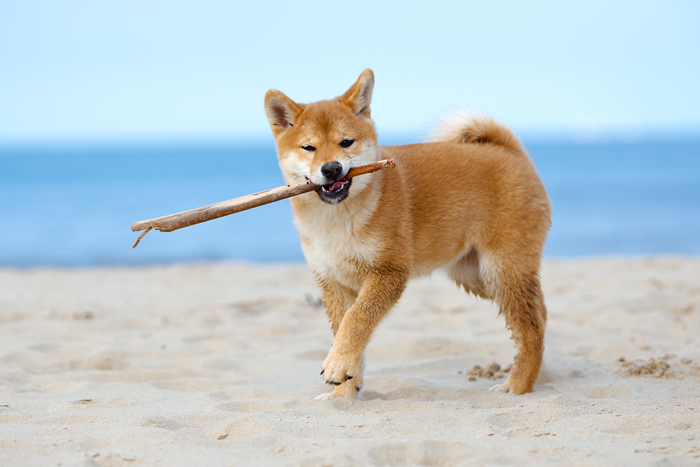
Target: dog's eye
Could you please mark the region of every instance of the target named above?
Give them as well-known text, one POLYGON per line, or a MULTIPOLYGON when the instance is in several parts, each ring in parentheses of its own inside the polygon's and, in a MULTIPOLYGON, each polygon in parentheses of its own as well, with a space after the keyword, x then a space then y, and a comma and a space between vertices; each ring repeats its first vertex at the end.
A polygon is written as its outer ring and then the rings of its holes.
POLYGON ((303 149, 310 152, 313 152, 317 149, 313 146, 309 145, 305 145, 301 147, 303 149))
POLYGON ((340 144, 341 147, 346 148, 347 148, 353 145, 354 141, 355 140, 349 139, 344 139, 340 144))

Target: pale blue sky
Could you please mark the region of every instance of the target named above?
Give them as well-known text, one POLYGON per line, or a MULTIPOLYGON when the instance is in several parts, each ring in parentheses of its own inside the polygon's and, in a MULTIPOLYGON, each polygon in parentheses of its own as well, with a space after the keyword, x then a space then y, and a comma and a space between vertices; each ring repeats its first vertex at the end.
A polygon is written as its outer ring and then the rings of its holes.
POLYGON ((374 69, 376 80, 372 113, 381 133, 419 132, 450 108, 466 106, 489 113, 523 132, 564 131, 587 134, 603 131, 644 132, 650 130, 700 132, 700 1, 618 1, 368 2, 324 2, 142 1, 59 1, 7 0, 0 2, 0 142, 23 140, 221 137, 247 139, 270 135, 262 104, 265 91, 275 87, 301 103, 341 94, 367 66, 374 69))

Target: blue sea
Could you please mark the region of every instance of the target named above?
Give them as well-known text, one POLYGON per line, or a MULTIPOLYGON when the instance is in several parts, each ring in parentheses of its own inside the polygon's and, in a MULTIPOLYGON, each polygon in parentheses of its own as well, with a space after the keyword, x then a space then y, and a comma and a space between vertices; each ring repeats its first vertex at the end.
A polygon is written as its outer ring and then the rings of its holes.
MULTIPOLYGON (((237 260, 271 262, 295 262, 304 261, 287 200, 169 233, 150 232, 136 249, 130 249, 138 235, 129 229, 132 222, 166 215, 283 185, 272 141, 257 143, 171 143, 21 145, 0 147, 0 267, 128 265, 214 260, 237 260)), ((582 143, 570 141, 525 140, 526 144, 553 202, 554 218, 545 252, 547 257, 583 257, 593 255, 646 256, 664 254, 700 255, 700 139, 671 139, 650 141, 582 143)))

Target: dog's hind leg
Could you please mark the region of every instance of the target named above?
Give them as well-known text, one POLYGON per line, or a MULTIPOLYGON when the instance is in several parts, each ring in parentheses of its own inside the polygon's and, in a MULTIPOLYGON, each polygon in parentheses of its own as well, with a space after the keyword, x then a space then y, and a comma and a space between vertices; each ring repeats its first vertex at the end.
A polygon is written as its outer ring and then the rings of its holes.
MULTIPOLYGON (((357 293, 337 282, 320 279, 317 279, 322 291, 323 302, 331 327, 334 336, 336 335, 346 311, 350 308, 357 298, 357 293)), ((359 368, 358 374, 351 379, 335 387, 332 392, 321 394, 314 399, 318 400, 325 400, 340 397, 344 397, 357 398, 363 382, 363 372, 364 356, 359 368)))
POLYGON ((517 352, 514 365, 506 382, 493 388, 495 390, 520 394, 530 392, 539 372, 542 358, 543 340, 546 318, 546 314, 537 273, 523 276, 515 275, 514 279, 503 273, 488 274, 490 264, 482 265, 477 250, 472 249, 447 268, 448 275, 456 284, 463 287, 466 291, 482 298, 491 299, 500 305, 500 313, 505 315, 507 327, 511 329, 516 342, 517 352), (482 270, 485 276, 487 280, 482 279, 482 270))
POLYGON ((547 315, 538 273, 534 271, 526 274, 519 274, 512 271, 501 271, 489 285, 490 293, 500 309, 499 313, 505 316, 507 328, 511 329, 516 346, 516 353, 513 366, 506 381, 491 389, 501 392, 523 394, 531 391, 539 373, 543 357, 545 328, 547 315))

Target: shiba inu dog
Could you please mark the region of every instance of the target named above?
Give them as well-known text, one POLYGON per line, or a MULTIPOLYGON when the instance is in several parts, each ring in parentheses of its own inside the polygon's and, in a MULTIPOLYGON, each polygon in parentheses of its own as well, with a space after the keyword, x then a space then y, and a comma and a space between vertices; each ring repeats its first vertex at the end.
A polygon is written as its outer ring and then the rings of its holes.
POLYGON ((546 313, 539 277, 540 261, 551 219, 550 201, 532 163, 512 131, 488 117, 466 114, 449 117, 438 127, 428 143, 399 146, 379 146, 370 108, 374 82, 373 72, 367 68, 349 90, 339 97, 308 104, 296 103, 276 89, 266 92, 265 108, 276 143, 280 167, 288 184, 307 179, 323 187, 290 200, 305 257, 319 284, 334 337, 332 348, 322 365, 322 377, 335 389, 316 398, 356 397, 362 386, 364 351, 376 326, 401 296, 409 280, 441 268, 465 291, 495 302, 512 332, 517 352, 508 379, 494 390, 519 394, 531 392, 541 366, 546 313), (394 157, 397 168, 341 181, 351 167, 394 157))

